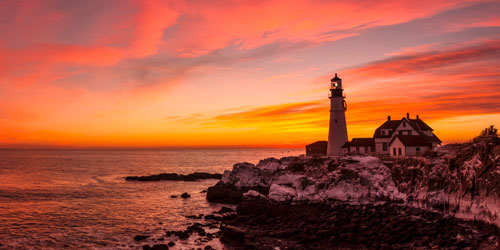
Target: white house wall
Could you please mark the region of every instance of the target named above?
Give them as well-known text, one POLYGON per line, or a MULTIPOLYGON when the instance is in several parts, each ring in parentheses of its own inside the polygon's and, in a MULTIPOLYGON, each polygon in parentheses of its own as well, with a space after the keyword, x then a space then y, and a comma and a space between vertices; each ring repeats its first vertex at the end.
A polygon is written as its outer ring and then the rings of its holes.
POLYGON ((392 143, 389 148, 390 156, 393 157, 397 157, 400 155, 398 154, 399 150, 397 149, 401 148, 401 156, 405 156, 406 155, 405 148, 404 144, 398 139, 400 138, 396 138, 392 143), (394 147, 396 150, 396 155, 394 155, 394 147))
POLYGON ((375 138, 375 152, 379 154, 386 154, 390 153, 387 151, 383 151, 383 144, 384 142, 387 143, 387 148, 389 148, 389 145, 388 145, 392 138, 375 138))

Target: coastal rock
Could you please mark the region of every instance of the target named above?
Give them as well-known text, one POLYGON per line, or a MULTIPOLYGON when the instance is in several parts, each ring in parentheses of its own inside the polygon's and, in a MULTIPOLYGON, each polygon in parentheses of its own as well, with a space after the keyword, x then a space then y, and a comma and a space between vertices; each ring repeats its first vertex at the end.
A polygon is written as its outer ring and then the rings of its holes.
POLYGON ((233 171, 226 171, 220 182, 208 190, 207 199, 211 202, 220 202, 237 204, 242 201, 242 195, 249 199, 264 198, 259 195, 265 195, 274 202, 323 202, 327 200, 335 200, 357 204, 366 204, 372 202, 392 200, 403 202, 406 198, 405 194, 399 192, 391 177, 391 170, 381 162, 378 158, 370 156, 359 156, 335 161, 327 158, 292 158, 284 164, 282 160, 271 158, 261 161, 257 166, 247 163, 234 164, 233 171), (259 188, 259 194, 246 191, 259 188), (334 161, 335 167, 330 167, 334 161), (269 188, 268 193, 264 188, 269 188))
POLYGON ((261 199, 268 200, 268 197, 254 190, 249 190, 249 191, 243 194, 243 198, 248 200, 251 199, 261 199))
POLYGON ((234 244, 238 245, 243 243, 245 238, 245 232, 235 227, 231 226, 226 226, 223 230, 222 235, 220 239, 221 242, 228 244, 234 244))
POLYGON ((265 187, 241 188, 237 188, 229 184, 225 184, 221 181, 214 186, 208 188, 206 197, 207 201, 214 203, 238 204, 242 201, 243 194, 253 189, 255 192, 262 193, 267 195, 269 189, 265 187))
POLYGON ((268 159, 260 160, 259 163, 255 166, 259 169, 263 171, 270 172, 272 173, 277 171, 279 169, 285 169, 286 167, 285 165, 281 165, 281 161, 277 159, 273 158, 266 158, 268 159))
POLYGON ((190 198, 191 196, 186 192, 182 194, 181 193, 181 198, 190 198))
POLYGON ((234 165, 232 171, 225 171, 220 181, 225 184, 229 184, 233 185, 238 188, 249 188, 256 187, 260 186, 263 182, 263 177, 260 172, 262 171, 257 168, 253 164, 244 162, 246 163, 238 163, 234 165))
POLYGON ((209 215, 204 216, 204 219, 207 220, 213 220, 218 221, 222 220, 222 216, 220 216, 211 214, 209 215))
POLYGON ((475 143, 462 144, 456 152, 446 154, 446 145, 437 156, 429 158, 407 158, 397 162, 392 168, 392 178, 398 189, 410 197, 408 204, 434 210, 439 211, 462 218, 466 218, 490 222, 500 225, 500 201, 500 139, 488 142, 482 141, 475 143))
POLYGON ((138 235, 134 237, 134 240, 137 241, 142 241, 150 237, 151 236, 143 235, 138 235))
POLYGON ((188 232, 184 231, 176 231, 174 234, 181 240, 187 240, 190 236, 190 234, 188 232))
POLYGON ((170 248, 165 244, 155 244, 157 245, 152 245, 154 246, 149 249, 151 250, 167 250, 170 248))
POLYGON ((358 205, 349 205, 343 202, 329 203, 311 203, 293 204, 270 202, 258 200, 254 201, 244 201, 238 206, 236 216, 223 221, 227 226, 237 228, 244 233, 245 245, 249 243, 257 249, 383 249, 391 247, 398 249, 429 249, 433 246, 440 248, 460 249, 464 248, 477 249, 496 249, 498 238, 491 236, 500 234, 499 228, 493 225, 479 222, 462 220, 452 217, 415 208, 403 206, 394 203, 358 205), (483 241, 471 239, 484 239, 483 241))
POLYGON ((196 172, 191 174, 186 175, 174 173, 164 173, 156 175, 144 176, 129 176, 125 177, 125 180, 130 181, 160 181, 164 180, 177 181, 194 181, 208 179, 221 179, 222 175, 220 174, 213 174, 200 172, 196 172))
POLYGON ((284 202, 293 200, 297 195, 296 191, 294 188, 286 186, 276 184, 272 184, 270 188, 269 195, 269 199, 273 201, 280 202, 284 202))
POLYGON ((236 211, 228 207, 222 206, 220 210, 216 212, 220 214, 225 213, 229 213, 234 212, 236 211))
POLYGON ((242 194, 246 191, 238 189, 237 189, 233 186, 227 185, 223 185, 222 181, 213 186, 208 188, 206 197, 207 201, 217 203, 236 204, 240 203, 242 199, 242 194))

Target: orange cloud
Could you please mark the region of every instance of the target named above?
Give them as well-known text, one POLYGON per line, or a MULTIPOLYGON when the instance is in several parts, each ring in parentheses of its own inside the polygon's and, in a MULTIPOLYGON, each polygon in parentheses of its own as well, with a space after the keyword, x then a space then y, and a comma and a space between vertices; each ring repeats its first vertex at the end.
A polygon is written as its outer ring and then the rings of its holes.
MULTIPOLYGON (((0 112, 0 139, 0 143, 78 146, 129 146, 250 145, 299 146, 314 140, 326 138, 328 121, 327 84, 333 69, 347 69, 340 72, 345 84, 349 107, 347 115, 350 137, 370 136, 375 128, 387 115, 402 116, 407 112, 420 115, 432 124, 448 119, 468 129, 462 122, 481 117, 494 117, 499 111, 499 40, 492 38, 499 28, 496 12, 500 4, 463 1, 345 1, 339 2, 295 0, 291 1, 195 1, 185 0, 167 1, 109 0, 70 1, 48 0, 44 2, 23 0, 19 1, 0 1, 0 112), (316 85, 310 86, 310 81, 326 83, 319 93, 316 85), (404 39, 410 33, 421 35, 421 39, 404 39)), ((463 138, 448 132, 442 139, 450 141, 463 138)))

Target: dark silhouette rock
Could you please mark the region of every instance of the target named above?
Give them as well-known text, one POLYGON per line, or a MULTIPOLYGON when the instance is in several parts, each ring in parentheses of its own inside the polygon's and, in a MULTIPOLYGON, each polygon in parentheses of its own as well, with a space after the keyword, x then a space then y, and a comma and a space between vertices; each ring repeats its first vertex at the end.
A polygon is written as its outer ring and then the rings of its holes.
POLYGON ((208 188, 206 197, 207 201, 214 203, 237 204, 241 203, 243 199, 243 194, 250 190, 254 190, 260 193, 267 195, 269 192, 269 188, 267 187, 240 188, 238 189, 231 185, 227 185, 221 182, 219 182, 213 186, 208 188))
POLYGON ((168 246, 171 247, 175 246, 176 245, 175 242, 170 241, 169 243, 168 241, 168 246))
POLYGON ((134 240, 137 241, 142 241, 150 237, 151 236, 143 235, 138 235, 134 237, 134 240))
POLYGON ((234 212, 236 211, 228 207, 223 206, 219 211, 216 212, 220 214, 225 213, 229 213, 234 212))
POLYGON ((175 195, 171 195, 170 198, 177 198, 177 196, 175 195))
POLYGON ((175 234, 180 240, 187 240, 190 236, 191 235, 187 232, 183 231, 176 231, 175 234))
POLYGON ((155 246, 154 244, 152 248, 151 246, 151 250, 167 250, 170 248, 165 244, 156 244, 155 246))
POLYGON ((203 218, 206 220, 211 220, 220 221, 222 220, 222 216, 218 216, 210 214, 211 215, 207 215, 203 218))
POLYGON ((191 196, 186 192, 182 194, 181 197, 182 198, 190 198, 191 196))
POLYGON ((144 250, 150 250, 151 248, 151 246, 149 245, 145 245, 141 248, 144 250))
POLYGON ((221 242, 228 244, 241 244, 244 242, 245 236, 245 232, 240 229, 237 228, 232 226, 227 226, 222 230, 221 242))
POLYGON ((144 176, 129 176, 125 177, 125 180, 130 181, 160 181, 164 180, 177 181, 194 181, 208 179, 221 179, 222 175, 223 174, 214 174, 199 172, 198 172, 186 175, 174 173, 164 173, 156 175, 144 176))

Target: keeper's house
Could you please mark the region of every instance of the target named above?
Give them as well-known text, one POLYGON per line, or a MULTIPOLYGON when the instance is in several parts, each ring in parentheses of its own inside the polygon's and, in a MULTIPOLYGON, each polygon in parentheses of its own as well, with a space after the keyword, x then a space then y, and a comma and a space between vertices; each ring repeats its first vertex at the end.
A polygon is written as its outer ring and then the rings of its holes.
POLYGON ((400 120, 391 120, 390 115, 388 118, 383 124, 376 129, 373 138, 354 138, 349 142, 342 146, 342 150, 343 154, 361 154, 374 153, 394 157, 418 155, 433 149, 441 144, 441 140, 433 133, 433 129, 417 116, 416 119, 411 119, 409 113, 406 114, 408 115, 400 120))

